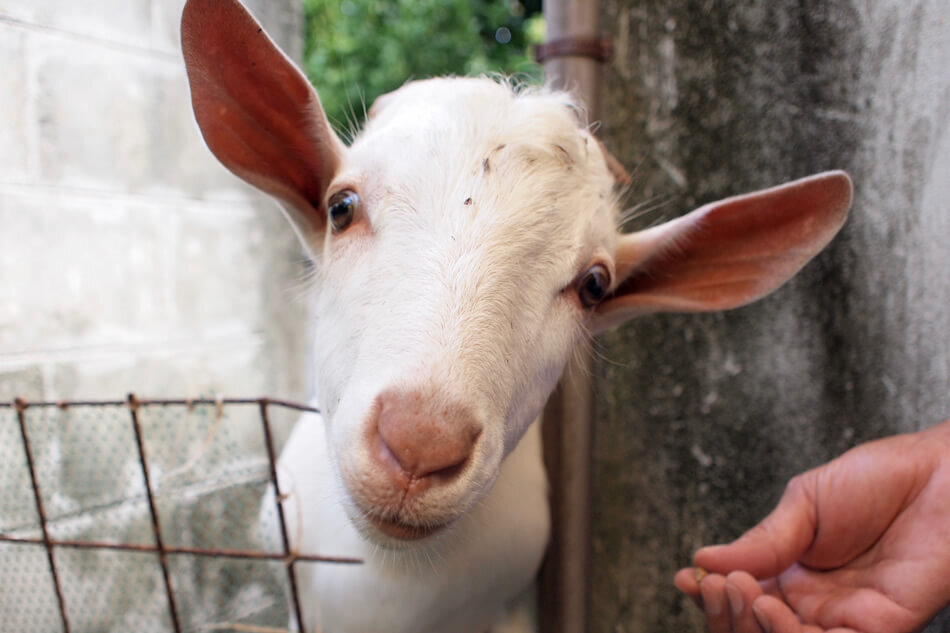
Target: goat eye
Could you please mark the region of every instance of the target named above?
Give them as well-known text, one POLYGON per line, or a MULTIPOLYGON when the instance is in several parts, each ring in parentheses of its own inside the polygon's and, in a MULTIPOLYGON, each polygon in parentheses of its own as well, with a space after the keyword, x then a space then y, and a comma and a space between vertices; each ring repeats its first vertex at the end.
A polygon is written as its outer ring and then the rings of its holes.
POLYGON ((605 267, 599 264, 593 266, 585 272, 578 282, 577 289, 578 295, 582 304, 586 308, 591 308, 601 302, 607 295, 610 285, 610 278, 609 273, 605 267))
POLYGON ((328 202, 328 213, 331 226, 335 232, 340 232, 346 229, 354 221, 359 204, 359 196, 354 192, 350 190, 343 190, 331 196, 328 202))

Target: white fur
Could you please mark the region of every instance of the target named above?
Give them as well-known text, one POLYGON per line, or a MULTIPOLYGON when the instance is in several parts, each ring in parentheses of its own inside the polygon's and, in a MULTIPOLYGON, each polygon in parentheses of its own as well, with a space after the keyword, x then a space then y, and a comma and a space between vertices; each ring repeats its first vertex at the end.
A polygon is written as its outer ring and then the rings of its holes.
MULTIPOLYGON (((612 269, 617 211, 605 159, 567 95, 517 89, 489 79, 439 79, 411 83, 381 100, 366 128, 344 155, 342 166, 328 190, 350 187, 360 193, 369 230, 327 234, 309 242, 318 270, 314 285, 316 398, 325 415, 305 417, 294 431, 280 459, 281 486, 292 494, 286 503, 293 546, 296 551, 363 557, 363 566, 298 565, 307 629, 336 633, 479 633, 504 622, 505 614, 528 589, 541 561, 548 534, 547 494, 537 418, 576 343, 585 338, 586 315, 572 286, 595 259, 612 269), (354 497, 374 464, 364 439, 376 396, 391 388, 430 390, 467 406, 484 426, 469 468, 453 484, 428 492, 417 509, 417 520, 450 518, 450 526, 420 541, 401 542, 382 535, 367 522, 354 497)), ((505 630, 524 630, 530 620, 521 609, 505 630)))
MULTIPOLYGON (((341 632, 483 633, 510 620, 517 626, 506 631, 530 631, 532 622, 514 610, 526 608, 518 602, 533 596, 525 593, 533 579, 547 543, 548 529, 547 486, 541 458, 539 425, 534 425, 504 464, 495 485, 475 507, 447 529, 412 547, 392 549, 368 539, 355 528, 343 507, 344 493, 333 471, 320 416, 305 416, 296 427, 281 458, 280 483, 288 498, 284 505, 290 537, 295 551, 361 557, 365 562, 359 566, 306 563, 296 564, 303 615, 308 631, 341 632)), ((268 514, 268 529, 274 532, 273 514, 268 514)))

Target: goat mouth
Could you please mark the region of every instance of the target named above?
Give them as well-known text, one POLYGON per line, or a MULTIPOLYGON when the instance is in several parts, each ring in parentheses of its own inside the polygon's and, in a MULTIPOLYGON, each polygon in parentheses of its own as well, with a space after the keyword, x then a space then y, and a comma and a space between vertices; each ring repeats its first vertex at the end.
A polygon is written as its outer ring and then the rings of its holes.
POLYGON ((421 526, 409 524, 394 518, 368 517, 373 526, 385 535, 398 540, 407 541, 415 541, 423 539, 432 535, 440 531, 448 525, 446 524, 421 526))

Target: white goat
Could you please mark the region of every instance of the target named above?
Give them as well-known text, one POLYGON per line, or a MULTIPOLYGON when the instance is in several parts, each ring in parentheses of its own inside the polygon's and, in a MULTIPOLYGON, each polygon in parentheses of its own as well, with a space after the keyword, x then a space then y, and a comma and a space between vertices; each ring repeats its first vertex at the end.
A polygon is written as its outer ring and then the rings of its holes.
POLYGON ((297 550, 363 557, 363 566, 298 566, 305 624, 328 633, 482 633, 487 630, 530 630, 531 623, 512 614, 513 602, 529 588, 543 554, 548 532, 547 491, 536 419, 577 342, 636 315, 663 310, 688 312, 726 309, 748 303, 778 287, 827 244, 843 223, 850 205, 851 183, 843 172, 830 172, 764 191, 711 204, 671 222, 629 235, 617 234, 618 208, 609 162, 568 94, 519 89, 486 79, 441 79, 413 82, 376 101, 365 129, 349 148, 330 129, 314 89, 236 0, 189 0, 183 16, 182 40, 197 121, 212 152, 235 174, 280 200, 318 271, 314 287, 316 396, 324 415, 300 421, 279 460, 283 481, 296 497, 287 504, 297 550))

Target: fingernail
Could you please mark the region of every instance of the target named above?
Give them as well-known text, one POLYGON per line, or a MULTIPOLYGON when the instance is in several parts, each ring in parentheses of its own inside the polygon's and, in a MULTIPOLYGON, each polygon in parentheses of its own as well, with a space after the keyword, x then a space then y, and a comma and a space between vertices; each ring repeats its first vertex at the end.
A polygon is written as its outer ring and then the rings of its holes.
POLYGON ((744 601, 740 591, 735 587, 727 583, 725 587, 732 614, 737 616, 741 614, 744 608, 744 601))
POLYGON ((765 633, 771 633, 771 625, 767 617, 754 605, 752 607, 752 611, 759 625, 765 633))

